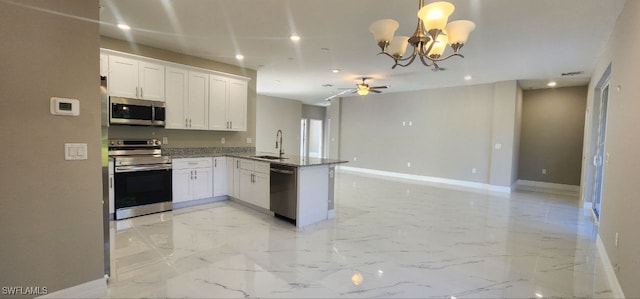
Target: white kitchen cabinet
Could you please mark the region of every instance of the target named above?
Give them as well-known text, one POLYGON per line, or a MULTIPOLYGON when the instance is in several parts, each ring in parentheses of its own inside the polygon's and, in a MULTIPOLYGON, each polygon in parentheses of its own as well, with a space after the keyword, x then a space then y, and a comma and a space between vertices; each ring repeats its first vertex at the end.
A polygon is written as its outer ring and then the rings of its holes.
POLYGON ((100 54, 100 76, 102 77, 106 77, 108 74, 108 55, 104 54, 100 54))
POLYGON ((240 200, 268 210, 270 208, 269 171, 269 163, 256 161, 245 159, 239 159, 240 161, 239 167, 240 171, 239 180, 240 184, 239 197, 240 200))
POLYGON ((246 81, 238 79, 213 74, 209 76, 209 84, 210 88, 209 97, 209 130, 234 131, 247 131, 247 107, 248 85, 246 81))
POLYGON ((239 177, 240 173, 239 164, 239 159, 231 157, 227 157, 227 187, 228 195, 234 198, 239 198, 239 177))
POLYGON ((166 93, 167 97, 166 104, 166 123, 165 128, 172 129, 206 130, 208 125, 208 74, 200 72, 188 71, 180 68, 166 67, 166 93))
POLYGON ((227 158, 223 156, 221 157, 213 157, 213 197, 228 195, 227 180, 227 158))
POLYGON ((165 67, 162 65, 126 57, 110 55, 108 59, 109 70, 108 75, 108 87, 110 96, 114 96, 149 100, 160 101, 164 101, 165 97, 165 67))
POLYGON ((173 159, 172 183, 173 193, 173 202, 177 203, 212 197, 213 177, 212 158, 184 158, 182 159, 173 159))
POLYGON ((188 127, 186 108, 188 110, 188 71, 183 69, 167 67, 165 77, 166 81, 166 113, 165 128, 170 129, 187 129, 188 127))

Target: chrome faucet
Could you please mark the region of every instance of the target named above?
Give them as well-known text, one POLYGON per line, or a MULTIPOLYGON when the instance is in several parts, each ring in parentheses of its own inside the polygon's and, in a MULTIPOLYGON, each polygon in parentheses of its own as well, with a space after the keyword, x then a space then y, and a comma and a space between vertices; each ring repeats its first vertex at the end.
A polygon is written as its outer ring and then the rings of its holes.
POLYGON ((281 130, 280 129, 277 131, 276 138, 276 143, 275 148, 278 149, 279 147, 279 155, 283 157, 284 153, 282 141, 283 134, 281 130))

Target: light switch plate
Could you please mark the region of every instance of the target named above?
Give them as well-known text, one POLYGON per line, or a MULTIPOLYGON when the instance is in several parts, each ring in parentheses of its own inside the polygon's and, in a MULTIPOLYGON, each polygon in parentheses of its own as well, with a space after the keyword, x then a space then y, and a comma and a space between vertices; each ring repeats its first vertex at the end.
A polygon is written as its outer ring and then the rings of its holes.
POLYGON ((250 137, 246 138, 246 142, 247 144, 251 144, 252 143, 252 139, 253 138, 250 137))
POLYGON ((495 148, 496 150, 500 150, 502 148, 502 144, 498 143, 496 145, 495 143, 495 148))
POLYGON ((87 144, 85 143, 65 143, 65 160, 87 160, 88 158, 87 148, 87 144))

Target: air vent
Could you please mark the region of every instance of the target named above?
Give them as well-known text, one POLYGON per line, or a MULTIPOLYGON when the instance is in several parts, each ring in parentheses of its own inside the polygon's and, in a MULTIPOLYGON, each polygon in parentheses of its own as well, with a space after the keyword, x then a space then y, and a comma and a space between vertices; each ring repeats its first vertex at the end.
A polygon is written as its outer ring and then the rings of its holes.
POLYGON ((570 72, 562 73, 561 76, 573 76, 580 75, 584 73, 583 71, 573 71, 575 72, 570 72))
POLYGON ((331 84, 324 84, 320 86, 324 87, 333 87, 333 85, 331 84))

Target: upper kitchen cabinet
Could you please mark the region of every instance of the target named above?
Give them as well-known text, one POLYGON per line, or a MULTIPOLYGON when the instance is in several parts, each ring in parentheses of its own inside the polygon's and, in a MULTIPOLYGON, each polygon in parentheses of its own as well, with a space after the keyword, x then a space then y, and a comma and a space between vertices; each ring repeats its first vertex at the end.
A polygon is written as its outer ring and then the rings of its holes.
POLYGON ((109 55, 108 87, 110 96, 115 96, 160 101, 164 101, 165 97, 165 66, 131 58, 109 55))
POLYGON ((100 54, 100 76, 102 77, 106 77, 108 74, 108 55, 102 54, 100 54))
POLYGON ((174 129, 207 130, 208 122, 208 90, 209 79, 208 74, 201 72, 189 71, 179 68, 167 67, 166 70, 166 123, 165 128, 174 129))
POLYGON ((247 107, 248 85, 246 80, 239 79, 217 75, 209 75, 209 82, 210 89, 209 98, 209 130, 232 131, 247 131, 247 107))

